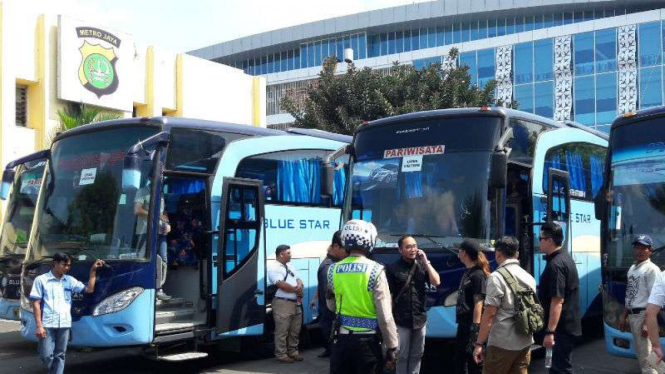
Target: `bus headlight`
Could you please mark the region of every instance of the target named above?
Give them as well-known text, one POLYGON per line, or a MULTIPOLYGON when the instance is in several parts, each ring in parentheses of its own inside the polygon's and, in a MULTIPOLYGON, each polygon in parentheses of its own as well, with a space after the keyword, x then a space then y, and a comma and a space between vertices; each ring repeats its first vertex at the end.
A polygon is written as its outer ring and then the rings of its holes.
POLYGON ((142 287, 133 287, 110 296, 99 303, 94 309, 92 315, 96 316, 113 313, 123 310, 131 304, 144 290, 142 287))
POLYGON ((452 307, 457 305, 458 293, 458 291, 454 291, 445 298, 444 303, 444 307, 452 307))

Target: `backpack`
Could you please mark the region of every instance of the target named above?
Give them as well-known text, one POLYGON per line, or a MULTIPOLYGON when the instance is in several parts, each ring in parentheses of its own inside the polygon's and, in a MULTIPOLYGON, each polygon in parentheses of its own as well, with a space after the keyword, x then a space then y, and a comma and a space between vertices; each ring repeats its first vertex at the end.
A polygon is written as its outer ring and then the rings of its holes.
POLYGON ((537 295, 530 287, 521 285, 519 281, 504 267, 497 269, 502 276, 515 296, 515 321, 516 331, 523 335, 531 335, 543 329, 545 323, 544 310, 540 303, 537 295))
MULTIPOLYGON (((265 304, 267 304, 271 303, 275 296, 279 288, 276 284, 272 284, 268 286, 267 286, 265 290, 265 304)), ((286 274, 283 280, 281 281, 286 281, 286 280, 290 274, 294 274, 284 265, 283 265, 286 269, 286 274)))

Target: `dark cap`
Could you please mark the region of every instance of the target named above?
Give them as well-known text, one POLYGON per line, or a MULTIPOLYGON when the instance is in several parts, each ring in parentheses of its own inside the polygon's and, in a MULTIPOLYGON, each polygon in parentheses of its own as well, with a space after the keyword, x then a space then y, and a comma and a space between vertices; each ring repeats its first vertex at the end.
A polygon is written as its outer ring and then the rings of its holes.
POLYGON ((332 237, 332 243, 333 245, 336 244, 340 246, 340 247, 344 247, 344 246, 341 235, 341 230, 339 230, 335 232, 332 237))
POLYGON ((288 245, 283 244, 277 246, 275 252, 276 256, 278 256, 283 252, 290 249, 290 246, 288 245))
POLYGON ((460 245, 460 249, 465 251, 465 252, 471 259, 475 261, 478 257, 478 253, 479 253, 481 249, 479 244, 477 241, 470 239, 465 239, 460 245))
POLYGON ((637 244, 641 244, 648 247, 652 247, 653 243, 651 237, 648 235, 639 235, 633 240, 632 244, 634 245, 637 244))

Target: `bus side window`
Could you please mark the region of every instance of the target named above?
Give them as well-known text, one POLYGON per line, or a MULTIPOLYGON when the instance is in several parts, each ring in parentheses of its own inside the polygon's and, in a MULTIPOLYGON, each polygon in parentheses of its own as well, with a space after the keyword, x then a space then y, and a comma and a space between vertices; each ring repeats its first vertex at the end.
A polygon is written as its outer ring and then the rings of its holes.
POLYGON ((593 201, 600 189, 603 183, 603 174, 606 150, 598 145, 586 143, 569 143, 551 149, 546 153, 545 160, 543 187, 545 193, 548 189, 548 169, 553 168, 568 172, 570 177, 570 195, 571 199, 593 201))
POLYGON ((506 145, 512 149, 510 156, 511 159, 532 159, 535 151, 536 142, 539 134, 547 130, 546 126, 537 123, 529 122, 519 119, 511 119, 509 125, 513 130, 513 136, 506 145))
POLYGON ((258 242, 258 231, 260 223, 257 222, 258 206, 257 191, 251 187, 239 186, 234 186, 229 189, 229 196, 225 227, 226 235, 224 255, 225 259, 225 272, 227 275, 235 270, 257 246, 258 242))

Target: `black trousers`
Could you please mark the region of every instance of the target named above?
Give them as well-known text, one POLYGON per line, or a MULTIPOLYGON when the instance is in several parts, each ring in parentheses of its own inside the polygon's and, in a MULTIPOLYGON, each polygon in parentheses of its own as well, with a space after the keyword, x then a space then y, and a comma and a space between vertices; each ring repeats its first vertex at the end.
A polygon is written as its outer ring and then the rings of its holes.
POLYGON ((471 325, 462 324, 458 324, 455 345, 454 368, 454 374, 482 374, 482 366, 475 363, 472 356, 472 352, 468 352, 468 348, 470 337, 470 329, 471 325))
POLYGON ((320 313, 319 326, 321 330, 323 341, 323 346, 326 350, 330 350, 330 343, 332 327, 334 316, 332 313, 320 313))
POLYGON ((575 343, 578 339, 576 336, 564 333, 557 333, 555 335, 555 344, 553 348, 552 363, 549 373, 552 374, 573 374, 572 353, 575 343))
POLYGON ((376 335, 359 334, 351 335, 341 334, 337 336, 337 341, 331 344, 330 374, 378 374, 382 372, 383 366, 383 359, 380 341, 376 335))

